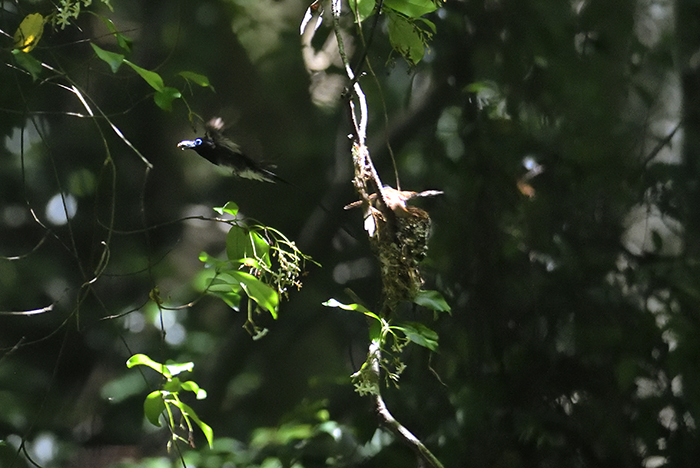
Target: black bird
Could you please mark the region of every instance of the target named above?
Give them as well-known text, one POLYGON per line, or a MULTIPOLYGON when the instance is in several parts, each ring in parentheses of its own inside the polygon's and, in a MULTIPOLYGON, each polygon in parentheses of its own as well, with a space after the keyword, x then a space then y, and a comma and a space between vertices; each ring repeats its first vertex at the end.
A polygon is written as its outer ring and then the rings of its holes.
POLYGON ((247 179, 274 183, 278 181, 290 184, 289 183, 243 153, 240 147, 222 134, 224 124, 222 118, 214 118, 205 124, 206 129, 204 137, 180 141, 177 146, 183 150, 192 149, 212 163, 230 169, 234 176, 247 179))

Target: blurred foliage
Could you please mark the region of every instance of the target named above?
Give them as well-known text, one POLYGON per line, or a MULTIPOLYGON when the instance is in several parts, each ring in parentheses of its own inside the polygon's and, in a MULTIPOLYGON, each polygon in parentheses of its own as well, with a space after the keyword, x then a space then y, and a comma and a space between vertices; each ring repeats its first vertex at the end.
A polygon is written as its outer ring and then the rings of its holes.
MULTIPOLYGON (((333 50, 330 17, 305 44, 298 34, 309 0, 209 0, 92 2, 0 1, 3 65, 0 80, 0 465, 21 467, 314 466, 414 466, 416 455, 377 425, 373 408, 353 390, 351 378, 366 358, 367 316, 321 305, 330 297, 375 308, 381 301, 378 269, 362 231, 362 214, 341 208, 354 200, 342 70, 333 50), (211 218, 211 208, 235 199, 241 215, 273 227, 323 266, 308 264, 303 288, 279 306, 278 319, 261 313, 255 324, 271 333, 254 342, 243 328, 249 311, 242 300, 239 314, 204 291, 200 258, 226 259, 228 224, 211 218), (127 370, 124 364, 135 353, 158 361, 193 362, 192 380, 208 391, 206 400, 180 396, 216 434, 210 449, 203 434, 194 432, 193 449, 177 445, 167 452, 168 431, 144 424, 143 396, 161 387, 163 376, 127 370), (278 173, 301 188, 230 179, 202 158, 176 150, 177 142, 201 130, 201 119, 222 115, 248 153, 276 164, 278 173)), ((409 17, 396 0, 379 16, 362 1, 360 30, 349 7, 341 20, 349 38, 346 45, 369 101, 369 146, 382 179, 394 182, 394 160, 402 190, 441 189, 446 195, 419 202, 434 221, 429 253, 421 265, 426 290, 442 291, 451 310, 428 325, 439 335, 439 353, 420 345, 405 350, 400 387, 383 390, 394 415, 423 441, 447 467, 623 467, 694 466, 700 454, 696 424, 700 414, 700 210, 700 129, 700 8, 689 0, 521 0, 447 1, 422 19, 392 25, 409 17), (406 53, 412 64, 396 59, 396 34, 419 34, 406 53)), ((425 320, 424 306, 442 304, 429 296, 398 311, 398 321, 411 324, 425 320)), ((434 336, 414 325, 416 340, 434 336)))

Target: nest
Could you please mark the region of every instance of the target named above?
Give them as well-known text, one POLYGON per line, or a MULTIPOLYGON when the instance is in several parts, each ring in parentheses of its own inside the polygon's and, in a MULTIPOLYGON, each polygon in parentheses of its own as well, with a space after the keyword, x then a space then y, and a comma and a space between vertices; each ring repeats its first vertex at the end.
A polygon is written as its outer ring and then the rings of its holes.
POLYGON ((394 212, 389 210, 388 214, 372 207, 372 213, 377 229, 376 234, 371 239, 371 243, 379 261, 385 299, 383 309, 387 311, 392 310, 400 301, 412 301, 423 284, 423 280, 418 265, 427 256, 428 242, 431 222, 427 211, 414 207, 407 207, 401 216, 395 216, 394 212))

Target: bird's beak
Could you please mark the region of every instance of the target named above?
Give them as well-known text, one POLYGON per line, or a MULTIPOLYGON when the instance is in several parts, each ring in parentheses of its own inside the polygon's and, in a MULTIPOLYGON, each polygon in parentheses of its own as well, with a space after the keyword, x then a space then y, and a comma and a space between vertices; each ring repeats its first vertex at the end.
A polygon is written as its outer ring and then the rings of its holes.
POLYGON ((180 141, 177 145, 177 147, 184 150, 185 149, 191 149, 196 147, 197 146, 195 141, 193 140, 182 140, 184 141, 180 141))

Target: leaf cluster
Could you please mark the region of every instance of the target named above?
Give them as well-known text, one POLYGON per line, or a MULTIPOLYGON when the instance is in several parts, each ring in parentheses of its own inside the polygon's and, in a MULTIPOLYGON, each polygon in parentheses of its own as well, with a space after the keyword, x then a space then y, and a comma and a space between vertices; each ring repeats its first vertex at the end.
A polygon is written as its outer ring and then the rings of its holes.
POLYGON ((194 393, 198 401, 207 398, 207 392, 192 380, 183 381, 176 376, 184 372, 191 372, 194 367, 193 362, 179 363, 171 362, 164 364, 159 363, 144 354, 135 354, 128 359, 126 364, 129 369, 138 366, 146 366, 158 372, 163 378, 160 388, 149 393, 144 402, 144 413, 149 422, 155 426, 161 427, 160 418, 164 415, 171 431, 171 438, 168 444, 168 451, 174 442, 183 441, 194 448, 193 429, 192 423, 196 424, 204 434, 210 447, 212 446, 214 440, 213 431, 209 425, 202 421, 191 407, 182 401, 180 396, 182 391, 186 391, 194 393), (176 428, 186 431, 187 435, 185 439, 177 433, 176 428))
POLYGON ((226 237, 226 259, 219 259, 211 256, 204 252, 200 253, 200 260, 205 263, 205 269, 200 280, 206 283, 205 291, 218 297, 234 310, 240 310, 241 301, 244 296, 248 298, 248 317, 244 326, 252 336, 259 338, 266 334, 267 330, 256 325, 253 315, 262 310, 268 312, 273 319, 277 318, 281 299, 287 297, 289 288, 302 288, 301 278, 307 261, 314 262, 310 257, 302 253, 292 241, 279 231, 271 227, 256 223, 247 224, 238 217, 238 207, 234 202, 228 202, 225 206, 214 209, 221 215, 227 214, 234 217, 226 237))
MULTIPOLYGON (((370 320, 369 329, 369 339, 375 345, 366 360, 358 371, 352 375, 356 391, 361 395, 380 395, 377 369, 372 368, 374 364, 378 364, 384 372, 386 380, 397 386, 400 376, 406 367, 400 356, 410 342, 435 352, 438 350, 438 334, 433 330, 419 322, 405 321, 397 321, 392 319, 381 317, 360 304, 344 304, 332 298, 323 303, 323 306, 359 312, 370 320)), ((450 312, 450 308, 440 294, 436 291, 421 291, 417 297, 416 302, 436 312, 450 312)))
POLYGON ((423 16, 435 11, 440 6, 432 0, 386 0, 382 1, 370 0, 349 0, 350 7, 358 23, 366 20, 381 11, 388 16, 388 26, 389 40, 393 49, 411 65, 415 65, 422 60, 431 39, 436 30, 435 24, 423 16))

